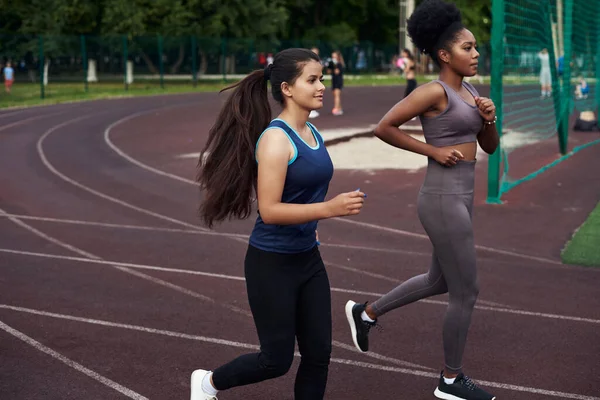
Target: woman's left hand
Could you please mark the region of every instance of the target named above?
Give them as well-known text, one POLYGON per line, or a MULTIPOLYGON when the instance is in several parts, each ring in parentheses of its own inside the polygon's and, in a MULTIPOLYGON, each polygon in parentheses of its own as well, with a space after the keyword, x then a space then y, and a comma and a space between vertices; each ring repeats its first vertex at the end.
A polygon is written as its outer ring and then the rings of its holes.
POLYGON ((495 120, 496 114, 496 108, 492 100, 488 98, 482 97, 476 97, 475 99, 476 105, 481 116, 486 122, 491 122, 495 120))

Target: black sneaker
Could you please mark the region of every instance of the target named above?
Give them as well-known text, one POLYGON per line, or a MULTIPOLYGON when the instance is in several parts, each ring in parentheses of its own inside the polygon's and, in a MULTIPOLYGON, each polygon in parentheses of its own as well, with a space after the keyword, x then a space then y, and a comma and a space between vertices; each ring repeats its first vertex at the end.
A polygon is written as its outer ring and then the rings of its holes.
POLYGON ((346 316, 351 329, 352 338, 356 348, 362 352, 368 352, 368 335, 371 328, 378 324, 375 322, 364 321, 361 317, 362 312, 366 309, 366 304, 359 304, 349 300, 346 304, 345 309, 346 316))
POLYGON ((440 378, 439 384, 434 393, 437 398, 447 400, 495 400, 496 397, 479 388, 470 378, 461 373, 455 379, 454 383, 450 384, 445 383, 442 370, 442 374, 440 378))

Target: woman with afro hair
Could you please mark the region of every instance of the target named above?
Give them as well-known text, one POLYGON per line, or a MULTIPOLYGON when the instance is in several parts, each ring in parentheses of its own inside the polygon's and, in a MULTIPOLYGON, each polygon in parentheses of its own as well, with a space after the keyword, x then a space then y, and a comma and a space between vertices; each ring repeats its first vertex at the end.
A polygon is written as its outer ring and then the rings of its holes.
POLYGON ((496 117, 495 106, 491 100, 480 96, 475 88, 462 79, 476 75, 479 55, 474 35, 462 24, 460 11, 455 5, 439 0, 424 0, 407 21, 408 34, 419 50, 429 55, 440 68, 439 79, 419 87, 397 104, 384 116, 375 129, 375 135, 392 146, 428 156, 427 174, 418 196, 418 216, 433 245, 433 252, 429 271, 404 282, 371 304, 348 301, 345 309, 354 343, 360 351, 368 351, 368 333, 381 316, 392 310, 431 296, 449 293, 449 303, 444 319, 442 336, 445 365, 434 393, 437 398, 452 400, 494 400, 494 396, 480 388, 462 372, 462 361, 472 312, 479 292, 472 222, 473 195, 477 142, 487 154, 492 154, 500 142, 495 125, 496 117), (417 116, 421 119, 426 144, 401 132, 398 127, 417 116))

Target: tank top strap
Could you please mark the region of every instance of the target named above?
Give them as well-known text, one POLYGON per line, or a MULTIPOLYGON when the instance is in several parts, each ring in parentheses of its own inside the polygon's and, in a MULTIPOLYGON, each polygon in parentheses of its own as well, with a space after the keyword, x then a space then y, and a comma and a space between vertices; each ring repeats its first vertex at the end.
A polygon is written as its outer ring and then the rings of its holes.
POLYGON ((464 81, 463 82, 463 86, 470 92, 473 97, 479 97, 479 93, 471 83, 464 81))
MULTIPOLYGON (((461 101, 465 101, 460 94, 444 82, 440 80, 435 80, 431 82, 436 82, 440 84, 446 91, 449 102, 451 102, 450 98, 461 101)), ((463 81, 462 86, 467 89, 468 92, 474 97, 479 97, 479 93, 470 82, 463 81)))
POLYGON ((255 151, 255 160, 257 163, 257 152, 259 143, 262 138, 264 134, 267 130, 276 128, 282 130, 286 135, 291 143, 294 150, 294 155, 292 159, 288 163, 289 166, 295 161, 298 156, 299 148, 299 143, 297 143, 299 139, 295 133, 284 121, 275 119, 271 121, 265 129, 260 135, 256 143, 254 153, 255 151))
POLYGON ((308 127, 310 128, 313 133, 314 137, 320 142, 320 145, 324 145, 324 139, 321 134, 313 124, 309 122, 307 122, 308 127))
POLYGON ((294 129, 290 126, 283 120, 279 119, 275 119, 269 124, 269 128, 279 128, 283 130, 287 135, 293 145, 297 150, 302 149, 303 152, 307 146, 314 150, 324 143, 318 139, 320 138, 320 134, 312 124, 306 123, 315 139, 316 143, 316 147, 314 148, 306 143, 294 129))
POLYGON ((434 80, 431 82, 436 82, 440 84, 444 89, 446 93, 448 101, 448 107, 451 107, 453 103, 457 100, 460 100, 455 96, 460 96, 456 91, 449 86, 447 84, 440 80, 434 80))
POLYGON ((273 119, 265 130, 274 128, 278 128, 284 131, 288 136, 293 143, 296 136, 292 129, 284 121, 277 119, 273 119))

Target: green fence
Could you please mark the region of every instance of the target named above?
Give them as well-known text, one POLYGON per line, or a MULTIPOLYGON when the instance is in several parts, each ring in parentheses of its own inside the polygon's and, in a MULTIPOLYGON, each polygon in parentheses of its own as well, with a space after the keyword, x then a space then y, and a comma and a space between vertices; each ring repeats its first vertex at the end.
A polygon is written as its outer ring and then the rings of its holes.
POLYGON ((318 47, 322 56, 327 57, 335 50, 340 50, 345 58, 348 72, 357 74, 387 71, 393 56, 399 51, 395 45, 377 45, 370 42, 359 42, 349 46, 342 46, 332 43, 307 40, 287 41, 191 37, 137 36, 102 36, 0 35, 0 66, 11 61, 16 73, 15 88, 20 83, 36 84, 36 90, 30 92, 32 96, 50 97, 69 86, 74 94, 97 89, 105 90, 112 87, 116 90, 126 90, 133 86, 138 87, 157 88, 166 85, 194 85, 200 80, 218 80, 235 79, 263 66, 270 56, 283 49, 291 47, 318 47))
MULTIPOLYGON (((94 98, 96 94, 119 94, 131 90, 159 93, 167 87, 170 91, 188 91, 200 82, 204 87, 213 85, 215 89, 226 80, 238 79, 253 70, 264 66, 269 57, 283 49, 292 47, 319 48, 321 57, 326 60, 335 49, 341 51, 346 63, 346 74, 377 74, 394 72, 393 61, 399 50, 396 44, 378 44, 364 41, 347 45, 313 40, 263 40, 197 37, 135 36, 122 35, 108 36, 90 36, 12 35, 0 34, 0 68, 10 60, 15 70, 15 83, 10 98, 0 90, 3 105, 16 105, 35 98, 58 99, 94 98)), ((429 61, 419 54, 419 73, 436 73, 428 69, 429 61)), ((486 75, 485 66, 489 66, 489 61, 484 61, 481 73, 486 75)), ((481 46, 482 55, 489 54, 485 46, 481 46)))
POLYGON ((491 97, 498 106, 498 130, 502 132, 500 149, 489 159, 488 188, 488 202, 499 203, 502 194, 519 184, 536 176, 569 151, 568 144, 569 119, 573 112, 595 111, 600 101, 600 96, 596 95, 596 83, 600 75, 600 2, 584 0, 493 0, 492 57, 492 78, 491 97), (550 91, 544 91, 541 83, 549 79, 550 91), (545 48, 548 56, 540 53, 545 48))

